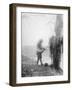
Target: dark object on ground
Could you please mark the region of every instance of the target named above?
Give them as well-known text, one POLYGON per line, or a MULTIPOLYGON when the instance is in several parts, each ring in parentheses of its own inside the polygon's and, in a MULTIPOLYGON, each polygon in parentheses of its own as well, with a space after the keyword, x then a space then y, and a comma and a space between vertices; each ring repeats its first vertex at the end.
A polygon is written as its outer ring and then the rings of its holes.
POLYGON ((48 63, 45 63, 44 66, 47 67, 48 65, 48 63))
POLYGON ((53 70, 54 66, 52 63, 50 66, 53 70))

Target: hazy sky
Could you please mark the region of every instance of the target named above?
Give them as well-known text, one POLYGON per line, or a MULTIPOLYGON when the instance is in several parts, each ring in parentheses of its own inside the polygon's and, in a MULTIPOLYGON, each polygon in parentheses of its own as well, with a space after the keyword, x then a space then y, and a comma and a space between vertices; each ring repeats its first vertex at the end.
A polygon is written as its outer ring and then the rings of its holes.
POLYGON ((28 45, 35 46, 37 43, 39 39, 43 39, 44 40, 43 44, 45 47, 48 43, 50 37, 55 34, 54 30, 56 21, 56 15, 50 14, 39 14, 35 13, 37 14, 33 13, 22 13, 22 47, 27 45, 28 47, 28 45))

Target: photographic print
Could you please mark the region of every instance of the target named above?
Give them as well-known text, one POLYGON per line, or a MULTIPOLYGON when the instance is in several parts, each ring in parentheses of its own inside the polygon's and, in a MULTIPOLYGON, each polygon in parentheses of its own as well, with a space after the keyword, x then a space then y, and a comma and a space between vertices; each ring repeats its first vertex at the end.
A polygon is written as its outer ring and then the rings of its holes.
POLYGON ((66 83, 70 82, 70 7, 53 6, 41 5, 22 4, 11 4, 10 7, 10 85, 14 86, 31 85, 38 85, 49 84, 66 83), (12 16, 12 20, 11 18, 12 16))
POLYGON ((21 34, 22 38, 21 39, 21 58, 22 66, 21 70, 22 69, 21 73, 22 77, 26 77, 39 76, 47 76, 62 75, 63 73, 63 15, 57 14, 53 14, 47 13, 49 14, 35 13, 21 13, 22 23, 21 22, 22 27, 22 31, 21 34))

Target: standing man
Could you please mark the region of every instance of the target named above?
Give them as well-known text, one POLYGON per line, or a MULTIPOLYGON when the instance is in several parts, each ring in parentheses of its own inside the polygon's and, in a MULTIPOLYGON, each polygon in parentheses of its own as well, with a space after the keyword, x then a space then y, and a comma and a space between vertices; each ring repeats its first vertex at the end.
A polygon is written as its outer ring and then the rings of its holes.
POLYGON ((43 65, 42 60, 42 54, 44 51, 45 50, 42 46, 43 40, 42 39, 38 42, 37 47, 37 65, 40 60, 41 65, 43 65))

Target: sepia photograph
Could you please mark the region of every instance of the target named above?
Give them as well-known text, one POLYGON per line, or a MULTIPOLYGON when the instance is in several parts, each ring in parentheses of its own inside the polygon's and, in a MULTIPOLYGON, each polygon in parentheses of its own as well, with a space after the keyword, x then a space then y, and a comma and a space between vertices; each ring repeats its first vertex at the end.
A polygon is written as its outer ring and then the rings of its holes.
POLYGON ((43 76, 50 76, 63 75, 63 15, 61 14, 41 13, 23 13, 22 11, 21 16, 21 75, 22 77, 26 77, 43 76))

